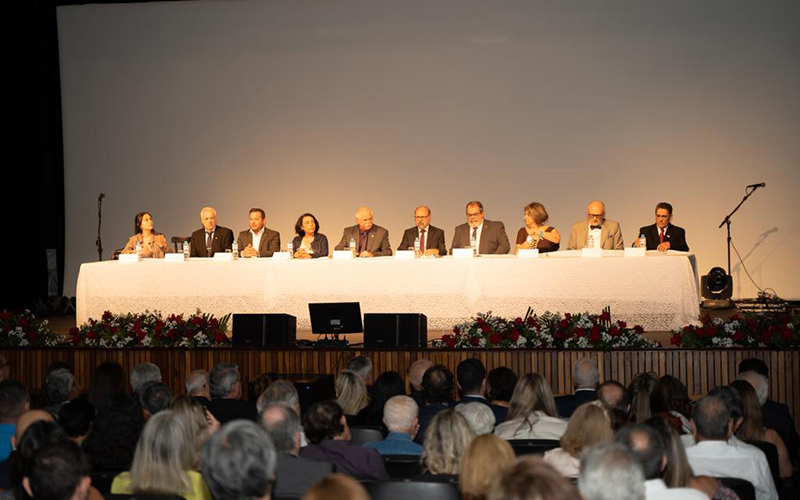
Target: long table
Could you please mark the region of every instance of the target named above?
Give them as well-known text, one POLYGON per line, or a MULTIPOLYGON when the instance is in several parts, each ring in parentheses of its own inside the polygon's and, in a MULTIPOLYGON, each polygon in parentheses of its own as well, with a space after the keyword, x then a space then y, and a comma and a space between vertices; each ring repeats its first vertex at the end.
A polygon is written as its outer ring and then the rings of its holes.
POLYGON ((598 312, 610 305, 613 317, 652 331, 671 330, 698 319, 700 303, 695 255, 677 252, 648 252, 646 257, 623 257, 621 251, 606 251, 602 258, 581 258, 579 252, 561 251, 530 259, 518 259, 513 256, 485 256, 469 259, 444 258, 404 260, 389 257, 347 260, 324 259, 304 260, 243 259, 227 262, 196 258, 181 263, 149 259, 133 263, 111 261, 82 264, 77 281, 77 324, 83 324, 91 318, 100 318, 105 310, 116 313, 158 311, 165 313, 194 313, 197 309, 217 315, 232 313, 287 313, 296 316, 299 330, 310 330, 308 302, 360 301, 362 313, 385 312, 418 312, 427 315, 429 330, 450 330, 454 324, 486 311, 512 318, 523 315, 529 306, 536 312, 598 312))

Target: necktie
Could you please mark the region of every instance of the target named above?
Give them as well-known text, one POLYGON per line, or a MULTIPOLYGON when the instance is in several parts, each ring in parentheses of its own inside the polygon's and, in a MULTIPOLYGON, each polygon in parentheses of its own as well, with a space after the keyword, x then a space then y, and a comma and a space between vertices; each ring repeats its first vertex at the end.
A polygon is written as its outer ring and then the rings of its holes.
POLYGON ((598 225, 591 225, 590 228, 590 230, 600 230, 602 226, 598 225))
POLYGON ((472 228, 472 239, 477 239, 477 228, 472 228))
POLYGON ((664 239, 665 233, 664 229, 661 229, 659 234, 660 242, 661 243, 663 243, 664 239))
POLYGON ((426 230, 424 229, 423 228, 420 232, 420 246, 421 252, 423 252, 424 254, 425 248, 425 234, 426 230))
POLYGON ((207 256, 209 257, 213 256, 211 255, 211 251, 213 240, 213 232, 209 232, 211 233, 206 233, 206 242, 207 256))
POLYGON ((359 254, 364 251, 366 251, 367 241, 367 232, 360 232, 359 237, 359 254))

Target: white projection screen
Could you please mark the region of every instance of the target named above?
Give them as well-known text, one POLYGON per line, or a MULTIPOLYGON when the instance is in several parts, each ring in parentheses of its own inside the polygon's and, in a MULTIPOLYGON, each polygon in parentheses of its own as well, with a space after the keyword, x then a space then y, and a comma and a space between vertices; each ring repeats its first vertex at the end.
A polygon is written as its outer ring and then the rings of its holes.
MULTIPOLYGON (((247 228, 248 209, 261 206, 267 213, 267 226, 280 232, 284 246, 300 213, 313 212, 333 245, 360 205, 372 206, 376 223, 387 228, 396 247, 418 204, 431 205, 434 225, 445 228, 448 247, 454 226, 465 221, 465 203, 474 198, 483 201, 488 219, 504 221, 511 236, 522 226, 523 205, 535 200, 544 204, 565 238, 572 223, 584 219, 588 202, 595 197, 606 201, 608 217, 621 223, 628 246, 641 226, 652 224, 655 203, 666 200, 675 206, 674 224, 684 227, 701 275, 716 265, 726 267, 726 231, 717 226, 745 195, 745 185, 766 182, 733 217, 732 238, 754 282, 787 298, 800 298, 800 212, 795 213, 800 183, 800 3, 795 1, 687 0, 391 0, 255 0, 59 6, 58 20, 65 156, 66 232, 65 294, 73 295, 80 263, 96 260, 97 196, 104 191, 103 239, 106 259, 131 236, 136 212, 150 210, 161 233, 184 236, 200 227, 200 207, 210 205, 218 209, 218 223, 237 232, 247 228)), ((735 297, 754 297, 758 292, 733 254, 735 297)))

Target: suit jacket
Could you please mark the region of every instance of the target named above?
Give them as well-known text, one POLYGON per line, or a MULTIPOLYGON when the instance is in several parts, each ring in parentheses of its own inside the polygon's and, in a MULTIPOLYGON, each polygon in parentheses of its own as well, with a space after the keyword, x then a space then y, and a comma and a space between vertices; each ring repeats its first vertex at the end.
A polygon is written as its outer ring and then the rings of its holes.
MULTIPOLYGON (((664 241, 669 241, 671 250, 685 251, 688 252, 689 248, 686 242, 685 233, 685 229, 669 224, 666 229, 664 241)), ((639 234, 644 234, 647 242, 647 250, 656 250, 660 243, 659 230, 656 224, 652 224, 641 228, 639 234)))
MULTIPOLYGON (((258 257, 271 257, 275 252, 279 252, 281 248, 280 236, 279 232, 270 229, 265 227, 260 240, 259 248, 257 249, 259 253, 258 257)), ((237 240, 240 256, 245 247, 252 244, 253 240, 253 236, 249 229, 240 233, 237 240)))
POLYGON ((333 472, 332 463, 304 458, 281 452, 277 455, 277 462, 275 472, 275 485, 272 493, 272 497, 286 497, 301 498, 312 485, 333 472))
MULTIPOLYGON (((375 257, 382 256, 391 256, 392 252, 389 240, 389 235, 387 230, 377 225, 373 225, 367 234, 366 251, 371 252, 375 257)), ((355 225, 344 229, 342 238, 340 242, 335 248, 335 250, 343 250, 349 247, 349 243, 351 238, 355 240, 357 246, 359 242, 359 226, 355 225)))
POLYGON ((441 411, 449 409, 451 405, 443 403, 431 403, 433 404, 428 404, 419 408, 418 419, 419 417, 419 429, 414 441, 420 444, 424 444, 424 437, 428 426, 435 416, 435 415, 441 411))
MULTIPOLYGON (((510 249, 510 244, 503 223, 499 221, 492 221, 484 219, 480 239, 478 250, 479 254, 507 254, 510 249)), ((456 227, 454 231, 454 237, 451 246, 451 250, 457 248, 468 248, 470 245, 470 233, 471 229, 467 222, 456 227)))
POLYGON ((795 427, 794 421, 787 405, 775 402, 771 400, 767 400, 762 408, 762 414, 764 426, 773 429, 780 434, 787 448, 790 457, 796 456, 800 445, 800 439, 795 427))
POLYGON ((253 402, 224 398, 214 399, 208 404, 207 408, 216 419, 222 424, 232 420, 241 419, 249 420, 254 422, 258 419, 258 414, 256 406, 253 402))
MULTIPOLYGON (((621 229, 618 223, 614 221, 606 219, 603 223, 601 229, 601 248, 608 250, 620 250, 624 249, 624 243, 621 229)), ((572 225, 571 232, 568 245, 567 250, 583 249, 587 244, 589 225, 588 219, 572 225)))
POLYGON ((335 471, 348 475, 383 480, 389 479, 382 457, 377 450, 360 446, 351 445, 349 441, 326 439, 318 444, 310 444, 300 450, 301 457, 329 462, 333 464, 335 471))
MULTIPOLYGON (((429 224, 425 237, 425 250, 432 249, 439 249, 439 256, 445 256, 447 253, 445 242, 445 235, 443 230, 430 225, 429 224)), ((405 231, 398 250, 406 250, 414 247, 414 243, 419 233, 417 226, 405 230, 405 231)))
POLYGON ((193 232, 191 238, 191 242, 190 257, 213 257, 214 253, 223 252, 232 248, 233 237, 233 233, 230 229, 220 226, 216 226, 212 242, 211 255, 206 252, 205 229, 203 228, 193 232))
MULTIPOLYGON (((310 255, 314 258, 328 257, 329 253, 328 241, 326 236, 321 233, 316 233, 314 240, 311 244, 311 248, 314 253, 310 255)), ((295 236, 293 240, 293 248, 295 252, 299 250, 302 244, 302 236, 295 236)))
POLYGON ((487 399, 481 397, 471 396, 463 396, 461 400, 454 405, 454 408, 462 404, 477 402, 485 405, 491 409, 495 417, 495 426, 505 421, 507 414, 507 408, 495 405, 491 405, 487 399))
POLYGON ((582 389, 573 394, 556 397, 555 401, 559 416, 562 418, 569 418, 580 405, 596 400, 595 390, 590 390, 582 389))

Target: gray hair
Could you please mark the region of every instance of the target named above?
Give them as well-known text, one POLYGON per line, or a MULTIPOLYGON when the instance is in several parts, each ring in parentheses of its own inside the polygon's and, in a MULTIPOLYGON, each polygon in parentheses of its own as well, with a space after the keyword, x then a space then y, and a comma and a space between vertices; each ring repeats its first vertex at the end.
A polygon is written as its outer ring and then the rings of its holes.
POLYGON ((209 374, 204 370, 194 370, 185 378, 185 387, 188 395, 194 395, 202 391, 203 387, 207 385, 209 381, 209 374))
POLYGON ((573 380, 576 388, 594 388, 598 385, 599 378, 597 363, 593 360, 588 358, 582 358, 577 361, 573 367, 573 380))
POLYGON ((173 399, 173 395, 170 389, 164 384, 160 382, 150 382, 143 387, 139 398, 141 406, 144 409, 152 416, 168 407, 173 399))
POLYGON ((455 411, 463 415, 477 435, 491 434, 494 429, 496 422, 496 417, 489 406, 480 402, 469 402, 471 403, 460 404, 455 407, 455 411))
POLYGON ((755 389, 759 404, 763 407, 768 398, 769 390, 769 383, 767 377, 755 371, 750 370, 740 373, 736 380, 742 380, 750 383, 753 387, 755 389))
POLYGON ((270 403, 265 406, 260 414, 260 424, 272 440, 275 447, 276 452, 282 452, 286 453, 294 451, 297 442, 297 437, 302 432, 302 428, 299 417, 294 408, 282 403, 270 403))
POLYGON ((417 418, 419 410, 417 404, 412 398, 402 395, 398 395, 390 398, 384 405, 383 420, 387 428, 390 432, 399 431, 408 431, 411 427, 415 418, 417 418))
POLYGON ((642 465, 629 449, 620 443, 603 443, 586 450, 581 458, 578 485, 581 494, 587 500, 645 500, 645 480, 642 465))
POLYGON ((276 464, 276 453, 271 440, 265 431, 252 422, 243 420, 235 420, 227 423, 207 440, 202 450, 202 474, 214 500, 250 500, 264 497, 270 493, 276 464))
POLYGON ((45 389, 48 400, 52 404, 59 404, 69 400, 75 380, 74 376, 67 368, 58 368, 49 374, 45 383, 45 389))
POLYGON ((239 380, 239 372, 238 365, 234 363, 219 363, 213 367, 209 375, 209 384, 210 394, 213 399, 225 398, 230 392, 233 387, 239 380))
POLYGON ((130 384, 134 393, 139 393, 144 387, 147 382, 162 382, 162 377, 161 372, 158 366, 152 363, 147 362, 135 366, 131 372, 130 377, 130 384))
POLYGON ((348 370, 353 371, 363 379, 366 379, 367 375, 372 371, 373 367, 371 360, 365 356, 354 356, 348 363, 348 370))
POLYGON ((268 405, 274 403, 282 403, 288 405, 294 410, 299 407, 299 395, 297 389, 291 381, 283 380, 277 380, 269 385, 258 398, 258 410, 260 411, 268 405))

